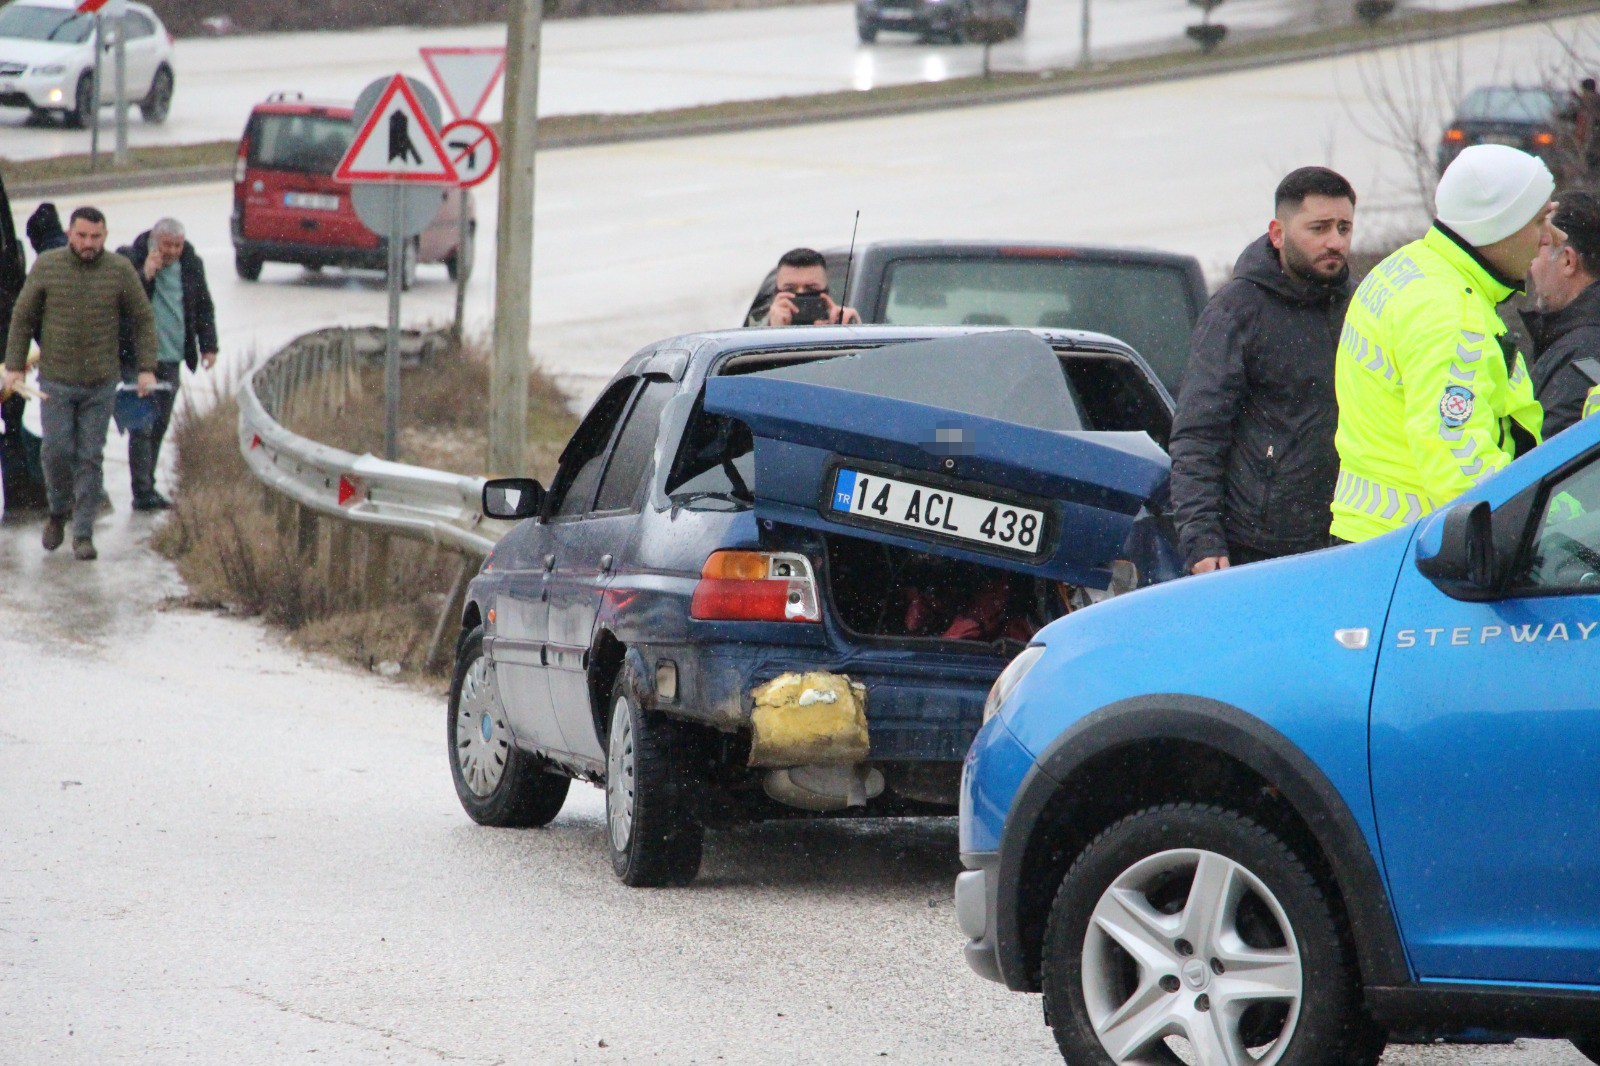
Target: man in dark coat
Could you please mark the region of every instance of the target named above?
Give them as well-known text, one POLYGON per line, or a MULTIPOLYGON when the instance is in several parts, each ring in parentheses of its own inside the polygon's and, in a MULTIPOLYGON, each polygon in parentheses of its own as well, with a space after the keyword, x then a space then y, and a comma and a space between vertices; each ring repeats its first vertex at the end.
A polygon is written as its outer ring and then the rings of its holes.
POLYGON ((1328 546, 1327 514, 1339 470, 1333 436, 1338 422, 1333 370, 1338 336, 1351 291, 1348 264, 1356 196, 1347 179, 1323 167, 1305 167, 1288 174, 1275 191, 1275 214, 1265 235, 1248 246, 1236 264, 1233 278, 1211 298, 1192 335, 1190 359, 1180 392, 1169 449, 1172 460, 1171 494, 1185 563, 1194 574, 1328 546))
POLYGON ((1529 268, 1537 310, 1522 315, 1538 354, 1531 373, 1535 395, 1544 411, 1544 440, 1580 420, 1587 392, 1597 384, 1573 364, 1584 357, 1600 357, 1600 237, 1600 197, 1588 192, 1571 191, 1562 193, 1553 220, 1556 229, 1566 232, 1565 242, 1543 245, 1529 268))
MULTIPOLYGON (((160 450, 180 386, 181 366, 186 364, 191 372, 214 365, 218 348, 213 301, 209 292, 202 260, 186 240, 183 226, 174 219, 163 219, 118 252, 133 263, 155 310, 158 330, 158 381, 171 387, 154 392, 158 415, 151 426, 129 430, 129 462, 135 511, 163 510, 171 504, 155 487, 155 473, 160 450)), ((124 376, 131 367, 132 331, 124 328, 124 376)))
MULTIPOLYGON (((43 477, 40 439, 23 426, 27 399, 18 392, 8 392, 0 385, 0 508, 7 522, 49 513, 43 477)), ((26 279, 24 250, 16 232, 4 183, 0 177, 0 337, 8 332, 14 306, 26 279)))

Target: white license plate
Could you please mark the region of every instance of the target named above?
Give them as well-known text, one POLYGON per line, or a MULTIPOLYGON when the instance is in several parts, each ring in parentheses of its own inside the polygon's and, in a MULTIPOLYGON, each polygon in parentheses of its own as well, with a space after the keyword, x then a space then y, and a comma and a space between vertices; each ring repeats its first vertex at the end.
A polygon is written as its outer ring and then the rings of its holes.
POLYGON ((339 207, 339 199, 337 195, 308 193, 298 193, 293 192, 285 194, 284 199, 285 206, 289 208, 297 208, 321 211, 337 211, 339 207))
POLYGON ((916 529, 983 545, 1036 555, 1042 551, 1044 512, 1015 505, 842 467, 838 472, 830 506, 833 511, 895 526, 916 529))
POLYGON ((1510 134, 1491 133, 1483 135, 1480 139, 1480 143, 1521 147, 1523 143, 1523 138, 1519 136, 1510 134))

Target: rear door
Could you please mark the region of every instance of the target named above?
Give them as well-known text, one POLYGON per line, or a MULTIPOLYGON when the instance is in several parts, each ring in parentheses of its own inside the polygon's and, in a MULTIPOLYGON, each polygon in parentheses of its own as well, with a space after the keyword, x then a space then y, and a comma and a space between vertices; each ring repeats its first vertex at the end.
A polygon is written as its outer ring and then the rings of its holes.
POLYGON ((127 35, 125 47, 126 59, 126 85, 130 100, 136 103, 148 94, 159 60, 163 42, 158 34, 154 21, 147 15, 135 9, 130 9, 124 19, 124 31, 127 35))
POLYGON ((1124 558, 1136 518, 1164 497, 1169 461, 1147 433, 1085 431, 1082 410, 1051 347, 1029 333, 1014 330, 906 343, 778 368, 714 378, 707 383, 706 409, 748 424, 754 437, 756 509, 760 517, 1097 588, 1109 585, 1112 561, 1124 558))
POLYGON ((607 425, 596 424, 592 437, 583 443, 582 463, 559 504, 560 513, 549 527, 553 563, 548 583, 549 601, 548 680, 552 703, 570 753, 603 762, 603 739, 598 736, 588 682, 589 658, 602 599, 618 570, 625 567, 637 527, 646 482, 650 474, 661 410, 677 386, 662 378, 629 378, 614 384, 602 398, 607 425))
POLYGON ((324 245, 348 248, 375 248, 379 240, 360 223, 349 201, 349 187, 333 181, 332 175, 353 139, 353 124, 347 115, 315 109, 299 112, 256 112, 248 129, 246 196, 243 237, 249 240, 324 245))

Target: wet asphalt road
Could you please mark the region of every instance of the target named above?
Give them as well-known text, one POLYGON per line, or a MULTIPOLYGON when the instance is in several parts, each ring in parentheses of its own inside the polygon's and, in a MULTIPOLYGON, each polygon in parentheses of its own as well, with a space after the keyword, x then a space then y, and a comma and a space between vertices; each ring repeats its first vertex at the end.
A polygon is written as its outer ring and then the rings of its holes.
MULTIPOLYGON (((152 519, 129 513, 125 463, 107 462, 116 511, 96 529, 102 558, 92 565, 38 549, 38 524, 0 525, 0 1064, 139 1063, 1056 1063, 1037 997, 1010 994, 971 975, 961 961, 949 890, 957 867, 954 823, 797 823, 710 834, 703 876, 687 890, 637 891, 616 884, 605 861, 602 796, 580 785, 550 829, 524 832, 479 829, 460 812, 446 769, 442 696, 301 655, 256 623, 162 605, 181 588, 171 568, 143 547, 152 519)), ((1386 1065, 1577 1066, 1584 1061, 1563 1043, 1526 1043, 1510 1049, 1395 1049, 1386 1065)))

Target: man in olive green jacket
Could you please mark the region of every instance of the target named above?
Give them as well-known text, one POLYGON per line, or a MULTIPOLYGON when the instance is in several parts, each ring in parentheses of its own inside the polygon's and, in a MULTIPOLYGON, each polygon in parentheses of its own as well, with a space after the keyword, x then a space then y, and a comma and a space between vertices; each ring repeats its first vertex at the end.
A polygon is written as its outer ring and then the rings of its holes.
POLYGON ((72 520, 74 557, 85 560, 97 558, 91 534, 103 488, 102 460, 119 377, 119 326, 124 315, 133 324, 140 396, 156 384, 157 338, 154 313, 134 267, 122 256, 103 254, 107 232, 104 215, 90 206, 73 212, 68 231, 68 246, 39 256, 17 299, 5 349, 5 383, 11 387, 22 380, 32 339, 39 337, 43 430, 42 455, 50 512, 42 537, 44 549, 53 550, 63 543, 67 518, 72 520))

